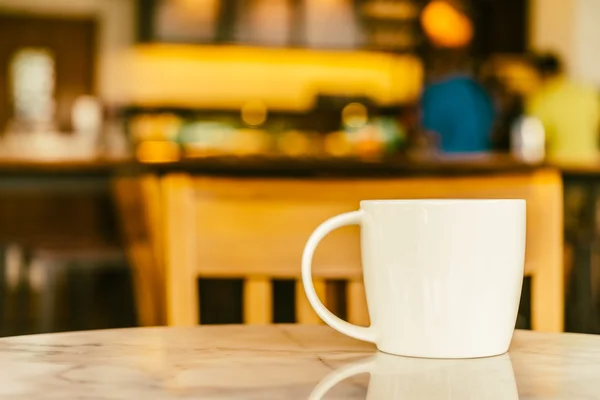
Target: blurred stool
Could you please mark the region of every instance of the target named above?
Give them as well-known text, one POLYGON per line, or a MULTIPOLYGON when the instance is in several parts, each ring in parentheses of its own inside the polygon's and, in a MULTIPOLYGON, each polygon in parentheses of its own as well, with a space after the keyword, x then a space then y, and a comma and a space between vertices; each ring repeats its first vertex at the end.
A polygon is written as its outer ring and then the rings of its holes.
POLYGON ((28 313, 27 317, 35 316, 33 328, 23 326, 24 316, 18 315, 19 325, 17 334, 28 333, 46 333, 66 329, 57 327, 59 295, 63 289, 66 296, 68 288, 72 288, 75 300, 73 304, 73 313, 69 315, 69 329, 90 329, 90 315, 93 311, 94 278, 97 272, 109 268, 122 268, 127 265, 124 255, 120 249, 93 250, 52 249, 37 249, 27 252, 17 245, 9 245, 5 251, 5 259, 4 290, 8 292, 20 291, 17 301, 12 301, 10 307, 16 309, 18 313, 28 313), (29 304, 33 297, 35 304, 29 304), (73 278, 75 272, 77 277, 76 282, 73 278))

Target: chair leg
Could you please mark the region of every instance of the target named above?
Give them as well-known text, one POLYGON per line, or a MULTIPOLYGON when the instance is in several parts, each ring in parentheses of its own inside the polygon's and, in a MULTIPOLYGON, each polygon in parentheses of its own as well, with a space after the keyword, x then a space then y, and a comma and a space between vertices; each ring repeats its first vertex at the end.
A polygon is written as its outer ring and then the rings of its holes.
POLYGON ((74 302, 72 306, 73 312, 72 318, 74 319, 77 330, 82 330, 91 329, 93 312, 94 278, 95 272, 94 268, 87 268, 75 263, 70 263, 65 267, 70 270, 69 277, 73 279, 70 283, 72 285, 74 297, 74 302))
POLYGON ((157 224, 160 211, 160 192, 158 188, 158 178, 150 175, 141 177, 116 177, 113 182, 113 197, 118 211, 122 234, 125 241, 127 256, 133 272, 133 281, 137 317, 139 326, 150 326, 161 325, 165 323, 164 310, 164 283, 162 254, 159 248, 159 241, 155 234, 160 228, 157 224))
MULTIPOLYGON (((563 281, 557 275, 552 273, 554 271, 544 271, 533 276, 532 283, 532 329, 536 331, 551 332, 564 332, 564 296, 563 281)), ((562 276, 562 269, 560 273, 562 276)))
MULTIPOLYGON (((535 269, 532 280, 532 328, 537 331, 554 332, 564 332, 564 315, 565 299, 564 295, 563 234, 563 194, 561 178, 557 171, 540 171, 536 177, 537 182, 534 186, 535 194, 540 200, 539 204, 544 204, 543 217, 538 219, 546 225, 538 231, 543 237, 538 239, 544 243, 543 255, 535 269)), ((543 212, 539 210, 530 210, 534 212, 543 212)))
POLYGON ((141 243, 130 243, 128 246, 128 257, 133 266, 133 278, 134 294, 138 324, 141 326, 153 326, 160 325, 164 323, 158 315, 158 310, 164 306, 160 303, 162 296, 157 295, 157 290, 161 290, 159 286, 152 278, 151 271, 148 267, 153 265, 153 260, 149 259, 151 252, 145 244, 141 243))
POLYGON ((189 176, 176 174, 164 176, 161 181, 163 215, 164 219, 165 269, 167 323, 171 326, 182 326, 197 325, 199 321, 199 297, 197 285, 196 264, 196 256, 194 252, 196 248, 195 209, 193 186, 193 180, 189 176))
POLYGON ((64 274, 64 270, 63 266, 56 263, 47 263, 43 260, 39 259, 35 259, 31 261, 30 270, 30 285, 33 291, 38 292, 38 310, 39 314, 38 319, 38 332, 43 333, 49 333, 54 331, 54 325, 56 317, 55 313, 58 288, 59 275, 64 274))

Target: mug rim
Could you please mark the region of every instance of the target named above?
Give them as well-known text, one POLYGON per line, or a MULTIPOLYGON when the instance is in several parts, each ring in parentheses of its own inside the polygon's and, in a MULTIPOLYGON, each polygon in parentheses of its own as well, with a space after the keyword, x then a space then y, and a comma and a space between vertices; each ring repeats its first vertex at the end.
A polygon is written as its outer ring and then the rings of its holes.
POLYGON ((504 199, 484 198, 480 199, 464 198, 424 198, 422 199, 384 199, 362 200, 360 202, 361 206, 363 204, 442 204, 446 205, 459 204, 478 204, 501 203, 526 204, 526 200, 521 198, 508 198, 504 199))

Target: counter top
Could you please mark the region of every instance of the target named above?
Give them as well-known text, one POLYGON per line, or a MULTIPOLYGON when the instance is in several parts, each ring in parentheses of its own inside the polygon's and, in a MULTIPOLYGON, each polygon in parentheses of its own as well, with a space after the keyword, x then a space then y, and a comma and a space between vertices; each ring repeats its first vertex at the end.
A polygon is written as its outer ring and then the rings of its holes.
POLYGON ((376 352, 372 345, 347 338, 325 326, 290 325, 248 326, 229 325, 182 328, 144 328, 37 335, 0 339, 0 396, 4 399, 48 399, 52 398, 139 399, 342 399, 454 399, 468 400, 483 399, 513 400, 522 399, 600 399, 600 337, 574 334, 548 334, 523 331, 516 331, 509 353, 498 357, 467 360, 431 360, 391 356, 376 352))
POLYGON ((485 155, 468 156, 429 156, 382 159, 335 158, 323 159, 297 159, 254 157, 241 158, 229 157, 212 157, 184 160, 176 163, 153 166, 160 170, 183 170, 203 174, 238 176, 271 176, 308 177, 312 176, 339 177, 374 177, 390 177, 436 175, 489 174, 528 171, 540 167, 540 165, 533 165, 520 162, 511 157, 503 155, 485 155))
POLYGON ((557 168, 566 175, 589 176, 600 175, 600 162, 594 163, 527 164, 503 154, 480 154, 476 155, 403 157, 390 159, 361 159, 355 158, 339 159, 331 158, 297 159, 266 157, 222 157, 218 156, 190 159, 165 163, 143 163, 131 158, 82 160, 66 160, 0 159, 0 175, 108 175, 118 173, 150 173, 188 172, 197 174, 248 177, 306 177, 375 178, 417 176, 447 176, 510 173, 518 173, 544 167, 557 168))
POLYGON ((7 175, 46 175, 51 174, 80 175, 140 172, 154 172, 162 174, 170 172, 189 172, 198 174, 231 176, 316 177, 321 176, 346 178, 363 177, 388 177, 434 175, 490 174, 512 172, 528 171, 541 166, 519 162, 506 155, 486 155, 468 156, 435 156, 409 157, 389 159, 298 159, 263 157, 208 157, 182 160, 177 162, 161 163, 141 163, 133 159, 63 160, 52 160, 0 159, 0 174, 7 175))
POLYGON ((566 175, 588 176, 592 176, 596 175, 600 176, 600 162, 583 162, 579 163, 573 162, 563 162, 554 164, 566 175))
POLYGON ((67 176, 88 175, 109 175, 117 171, 139 169, 140 164, 131 159, 45 159, 4 159, 0 158, 0 175, 34 175, 39 176, 54 175, 67 176))

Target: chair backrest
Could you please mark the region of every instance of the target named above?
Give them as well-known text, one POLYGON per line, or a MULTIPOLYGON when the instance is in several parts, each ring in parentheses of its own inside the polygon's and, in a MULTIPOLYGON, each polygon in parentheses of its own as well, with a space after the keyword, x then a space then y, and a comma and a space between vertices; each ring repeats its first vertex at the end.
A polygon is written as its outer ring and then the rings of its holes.
MULTIPOLYGON (((244 278, 244 322, 249 323, 271 323, 271 280, 278 278, 299 279, 301 254, 308 235, 324 220, 337 214, 357 209, 361 199, 424 198, 523 198, 527 200, 528 221, 526 275, 533 275, 548 267, 548 263, 562 263, 562 194, 559 177, 554 170, 539 170, 520 174, 461 177, 442 177, 387 179, 247 179, 197 178, 181 175, 165 177, 168 235, 167 275, 175 282, 182 276, 195 277, 231 277, 244 278)), ((359 229, 348 227, 334 232, 323 241, 314 258, 314 279, 322 300, 329 304, 334 296, 328 295, 328 280, 346 279, 347 312, 350 322, 368 324, 360 261, 359 229)), ((307 323, 319 321, 307 303, 300 282, 296 291, 296 313, 298 322, 307 323)), ((179 283, 172 288, 174 298, 182 291, 179 283)), ((190 307, 174 299, 173 307, 190 307)), ((188 312, 198 315, 198 310, 194 308, 188 312)), ((179 315, 181 310, 172 308, 179 315)))

